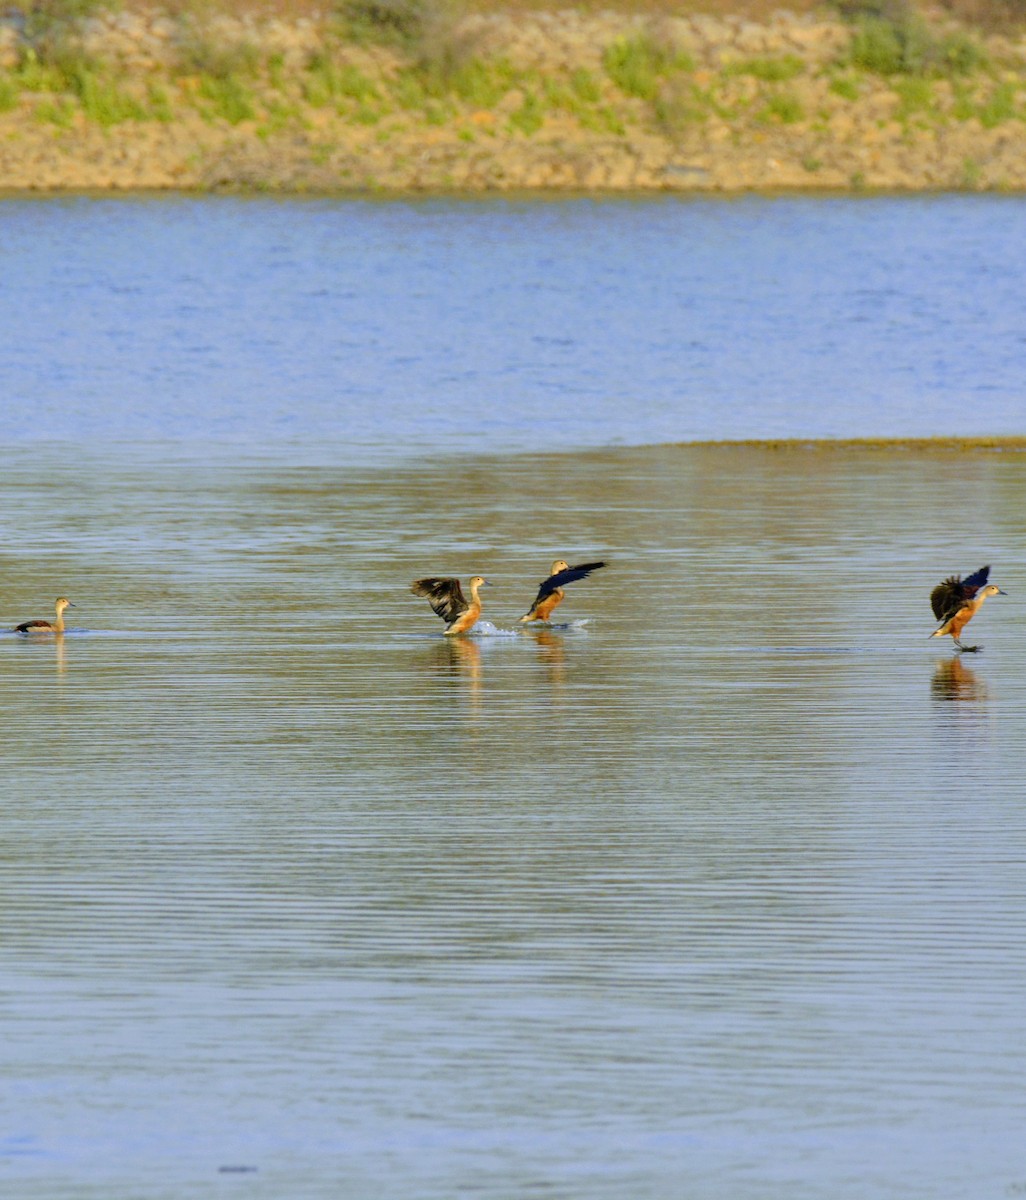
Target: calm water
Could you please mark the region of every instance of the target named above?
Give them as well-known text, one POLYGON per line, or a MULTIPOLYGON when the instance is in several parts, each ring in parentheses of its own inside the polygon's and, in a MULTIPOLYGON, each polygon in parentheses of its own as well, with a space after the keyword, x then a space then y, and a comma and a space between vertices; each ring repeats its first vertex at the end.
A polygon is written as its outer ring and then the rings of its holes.
POLYGON ((60 591, 78 604, 62 641, 0 635, 0 714, 3 720, 0 1189, 19 1200, 268 1198, 754 1200, 1009 1197, 1026 1191, 1026 874, 1022 765, 1026 748, 1026 456, 1016 453, 619 445, 697 435, 1021 431, 1022 317, 1009 292, 1026 206, 1010 201, 418 205, 82 200, 0 206, 6 353, 0 360, 0 405, 38 404, 42 421, 10 421, 0 459, 2 624, 44 614, 60 591), (959 659, 928 637, 933 583, 990 561, 1003 588, 966 631, 986 651, 959 659), (427 605, 405 591, 417 574, 484 572, 491 635, 447 643, 427 605), (568 592, 565 630, 513 630, 555 556, 610 564, 568 592))
POLYGON ((1026 259, 1026 202, 1019 198, 962 197, 909 200, 743 200, 734 202, 366 203, 200 200, 0 202, 0 315, 3 319, 0 394, 5 404, 33 406, 37 421, 6 430, 19 443, 58 435, 75 441, 175 442, 261 454, 268 446, 337 463, 339 456, 576 447, 720 438, 1021 433, 1025 342, 1021 265, 1026 259))

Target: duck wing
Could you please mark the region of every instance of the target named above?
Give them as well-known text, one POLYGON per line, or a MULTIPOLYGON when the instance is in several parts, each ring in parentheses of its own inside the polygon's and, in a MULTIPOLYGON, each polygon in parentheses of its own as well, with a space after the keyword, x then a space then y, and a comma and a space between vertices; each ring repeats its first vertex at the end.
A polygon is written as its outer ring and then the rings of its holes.
POLYGON ((963 579, 956 575, 944 580, 933 589, 930 599, 932 609, 935 616, 939 621, 945 621, 953 615, 985 585, 989 574, 990 566, 985 566, 963 579))
POLYGON ((410 589, 413 594, 427 598, 434 612, 450 625, 454 621, 470 607, 461 589, 460 580, 453 578, 439 578, 431 577, 414 581, 410 589))
POLYGON ((605 566, 605 562, 594 562, 571 567, 550 576, 541 584, 537 595, 532 605, 532 609, 559 588, 565 585, 587 576, 593 571, 605 566))

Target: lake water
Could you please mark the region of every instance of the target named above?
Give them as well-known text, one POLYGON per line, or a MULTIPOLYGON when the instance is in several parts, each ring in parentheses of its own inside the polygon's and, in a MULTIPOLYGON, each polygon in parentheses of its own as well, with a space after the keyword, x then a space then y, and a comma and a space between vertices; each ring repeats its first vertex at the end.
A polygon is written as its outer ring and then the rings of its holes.
POLYGON ((1007 1197, 1026 1193, 1026 815, 1021 769, 1026 751, 1026 456, 1014 450, 656 445, 696 438, 1022 432, 1023 312, 1012 296, 1026 204, 966 198, 893 201, 394 203, 83 199, 0 204, 5 354, 0 362, 3 624, 46 614, 60 592, 75 602, 64 639, 0 637, 0 712, 3 718, 0 1189, 19 1200, 219 1197, 444 1200, 457 1196, 733 1200, 1007 1197), (942 576, 990 563, 1007 596, 990 599, 965 634, 984 653, 959 657, 930 634, 929 590, 942 576), (451 642, 409 580, 445 572, 490 577, 484 635, 451 642), (564 629, 515 629, 553 557, 609 564, 567 591, 564 629))

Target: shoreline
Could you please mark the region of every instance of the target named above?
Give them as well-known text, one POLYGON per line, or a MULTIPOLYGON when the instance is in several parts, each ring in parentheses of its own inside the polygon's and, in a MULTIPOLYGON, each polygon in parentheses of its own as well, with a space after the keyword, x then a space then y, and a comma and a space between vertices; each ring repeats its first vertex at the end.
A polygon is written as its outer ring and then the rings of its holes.
POLYGON ((964 452, 978 450, 1026 452, 1026 435, 970 436, 946 435, 931 435, 916 437, 850 437, 828 438, 789 437, 781 438, 709 439, 700 441, 666 443, 666 445, 734 448, 741 447, 769 450, 836 450, 845 451, 868 450, 891 450, 904 451, 939 450, 949 452, 964 452))
POLYGON ((641 195, 832 195, 1026 191, 1026 38, 979 34, 946 18, 917 18, 915 26, 855 25, 817 14, 777 14, 762 23, 740 18, 563 12, 465 15, 399 43, 358 36, 329 17, 175 16, 154 10, 96 15, 62 35, 59 53, 0 21, 0 195, 239 192, 323 196, 641 195), (930 51, 921 62, 889 61, 886 37, 913 37, 930 51))

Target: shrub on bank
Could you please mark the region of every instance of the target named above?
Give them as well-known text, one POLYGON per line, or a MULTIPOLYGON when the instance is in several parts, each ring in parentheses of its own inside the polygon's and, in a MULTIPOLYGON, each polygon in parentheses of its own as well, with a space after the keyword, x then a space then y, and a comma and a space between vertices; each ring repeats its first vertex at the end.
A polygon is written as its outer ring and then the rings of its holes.
POLYGON ((921 15, 902 5, 885 11, 864 13, 856 17, 850 50, 850 61, 853 66, 881 75, 926 75, 947 76, 971 74, 987 64, 987 55, 977 40, 961 30, 936 32, 921 15))

